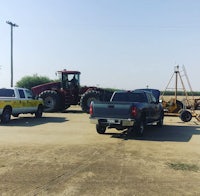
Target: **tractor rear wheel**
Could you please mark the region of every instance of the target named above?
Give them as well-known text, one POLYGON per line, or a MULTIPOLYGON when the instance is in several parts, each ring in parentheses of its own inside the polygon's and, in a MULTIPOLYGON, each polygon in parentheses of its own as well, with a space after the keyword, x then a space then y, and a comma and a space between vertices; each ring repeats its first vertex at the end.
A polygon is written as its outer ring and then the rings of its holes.
POLYGON ((82 96, 80 100, 80 105, 82 109, 83 112, 89 113, 89 111, 90 105, 92 101, 99 100, 100 98, 100 94, 99 92, 94 90, 90 90, 90 91, 85 92, 82 96))
POLYGON ((47 112, 54 112, 60 109, 60 99, 59 95, 56 91, 46 90, 39 94, 39 97, 43 99, 44 103, 44 111, 47 112))

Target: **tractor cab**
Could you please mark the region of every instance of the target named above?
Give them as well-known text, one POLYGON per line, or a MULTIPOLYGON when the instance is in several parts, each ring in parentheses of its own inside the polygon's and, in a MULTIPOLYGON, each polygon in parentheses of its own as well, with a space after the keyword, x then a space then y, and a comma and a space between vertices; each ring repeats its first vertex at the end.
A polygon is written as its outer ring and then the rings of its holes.
POLYGON ((59 78, 61 82, 61 88, 64 90, 70 90, 79 89, 80 87, 80 72, 76 71, 70 71, 64 70, 62 71, 58 71, 57 73, 59 78))

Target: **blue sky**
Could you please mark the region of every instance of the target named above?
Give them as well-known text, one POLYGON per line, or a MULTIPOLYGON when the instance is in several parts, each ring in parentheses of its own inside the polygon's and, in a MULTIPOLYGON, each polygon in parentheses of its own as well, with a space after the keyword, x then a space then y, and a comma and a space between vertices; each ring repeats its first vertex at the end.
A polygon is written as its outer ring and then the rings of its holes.
MULTIPOLYGON (((200 0, 194 0, 96 0, 0 0, 0 87, 5 87, 10 86, 10 27, 5 21, 10 21, 19 25, 14 31, 14 84, 24 76, 36 74, 42 76, 46 76, 52 79, 56 79, 55 72, 64 69, 81 71, 81 84, 94 86, 129 89, 142 88, 147 86, 164 90, 172 75, 176 65, 185 66, 193 90, 200 91, 199 81, 200 65, 200 0)), ((174 87, 173 80, 170 86, 174 87)))

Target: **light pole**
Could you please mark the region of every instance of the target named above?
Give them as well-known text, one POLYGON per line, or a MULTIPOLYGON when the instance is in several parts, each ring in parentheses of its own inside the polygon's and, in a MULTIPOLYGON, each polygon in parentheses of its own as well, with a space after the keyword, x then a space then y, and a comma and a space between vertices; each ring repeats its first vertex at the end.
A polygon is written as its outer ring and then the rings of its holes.
POLYGON ((11 26, 11 87, 13 87, 13 27, 18 27, 18 25, 9 21, 7 21, 5 22, 11 26))

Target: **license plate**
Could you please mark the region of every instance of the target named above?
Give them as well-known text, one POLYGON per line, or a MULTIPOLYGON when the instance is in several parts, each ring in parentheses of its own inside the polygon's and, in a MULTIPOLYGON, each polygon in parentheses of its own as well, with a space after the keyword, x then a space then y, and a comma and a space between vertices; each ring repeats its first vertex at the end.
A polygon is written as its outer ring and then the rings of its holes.
POLYGON ((110 123, 114 124, 115 122, 115 120, 113 119, 108 119, 107 122, 110 123))
POLYGON ((112 119, 108 119, 107 122, 111 124, 120 124, 119 120, 112 119))

